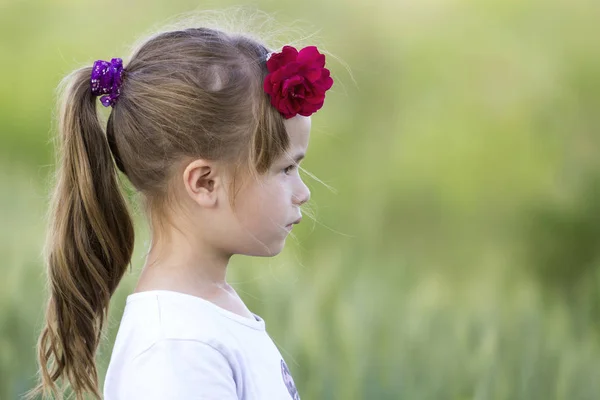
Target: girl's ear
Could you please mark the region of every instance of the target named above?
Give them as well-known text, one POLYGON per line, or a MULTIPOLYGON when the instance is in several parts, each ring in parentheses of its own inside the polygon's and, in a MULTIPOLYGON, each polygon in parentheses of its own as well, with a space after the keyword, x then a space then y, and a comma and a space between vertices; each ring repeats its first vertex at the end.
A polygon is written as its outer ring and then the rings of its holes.
POLYGON ((199 205, 205 207, 213 207, 217 205, 217 199, 219 191, 218 188, 222 183, 222 177, 217 174, 218 170, 217 165, 213 162, 202 159, 197 159, 188 164, 183 173, 183 180, 186 191, 191 198, 199 205))

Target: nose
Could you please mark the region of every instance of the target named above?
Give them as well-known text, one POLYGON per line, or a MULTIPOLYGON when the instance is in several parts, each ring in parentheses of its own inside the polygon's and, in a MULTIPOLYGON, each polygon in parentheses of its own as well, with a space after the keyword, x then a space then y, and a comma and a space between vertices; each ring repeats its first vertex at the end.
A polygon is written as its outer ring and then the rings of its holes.
POLYGON ((295 195, 293 196, 294 204, 298 205, 299 206, 309 201, 311 194, 310 190, 309 189, 304 182, 301 181, 301 184, 299 189, 295 195))

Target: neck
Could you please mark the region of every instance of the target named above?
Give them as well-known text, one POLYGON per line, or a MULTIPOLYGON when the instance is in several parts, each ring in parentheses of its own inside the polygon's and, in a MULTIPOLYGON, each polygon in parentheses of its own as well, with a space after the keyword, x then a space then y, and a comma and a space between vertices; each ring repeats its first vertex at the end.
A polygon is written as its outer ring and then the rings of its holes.
POLYGON ((224 291, 230 292, 230 288, 226 281, 226 271, 231 255, 220 252, 204 243, 192 241, 177 230, 169 232, 168 238, 161 234, 161 239, 154 237, 145 264, 135 291, 155 290, 157 289, 172 290, 208 298, 216 297, 224 291))

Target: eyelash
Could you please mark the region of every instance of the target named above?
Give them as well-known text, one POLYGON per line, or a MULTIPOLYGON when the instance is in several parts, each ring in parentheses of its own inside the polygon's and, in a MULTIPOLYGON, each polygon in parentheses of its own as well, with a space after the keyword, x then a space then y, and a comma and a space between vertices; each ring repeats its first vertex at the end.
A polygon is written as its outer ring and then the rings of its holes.
POLYGON ((287 167, 282 171, 287 175, 288 175, 288 171, 291 170, 292 170, 296 168, 296 165, 291 165, 287 167))

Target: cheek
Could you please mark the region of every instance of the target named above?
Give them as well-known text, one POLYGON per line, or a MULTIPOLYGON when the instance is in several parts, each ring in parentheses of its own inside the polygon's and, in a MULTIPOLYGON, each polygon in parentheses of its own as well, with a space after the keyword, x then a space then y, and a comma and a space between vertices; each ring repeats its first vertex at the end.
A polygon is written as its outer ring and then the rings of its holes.
POLYGON ((259 224, 258 228, 270 226, 274 224, 282 224, 289 217, 287 209, 289 205, 286 203, 287 193, 284 185, 280 181, 275 181, 262 187, 249 195, 248 200, 247 207, 245 207, 245 213, 248 223, 255 226, 259 224))
POLYGON ((237 214, 241 222, 245 223, 254 219, 258 216, 264 213, 268 206, 265 202, 269 201, 268 187, 264 186, 259 186, 257 185, 240 192, 238 195, 238 204, 236 207, 237 214))
POLYGON ((241 228, 240 239, 243 249, 242 253, 255 256, 272 256, 278 254, 282 249, 289 232, 285 229, 285 225, 290 222, 291 214, 291 201, 286 190, 285 181, 276 181, 240 194, 240 206, 238 210, 238 222, 241 228))

